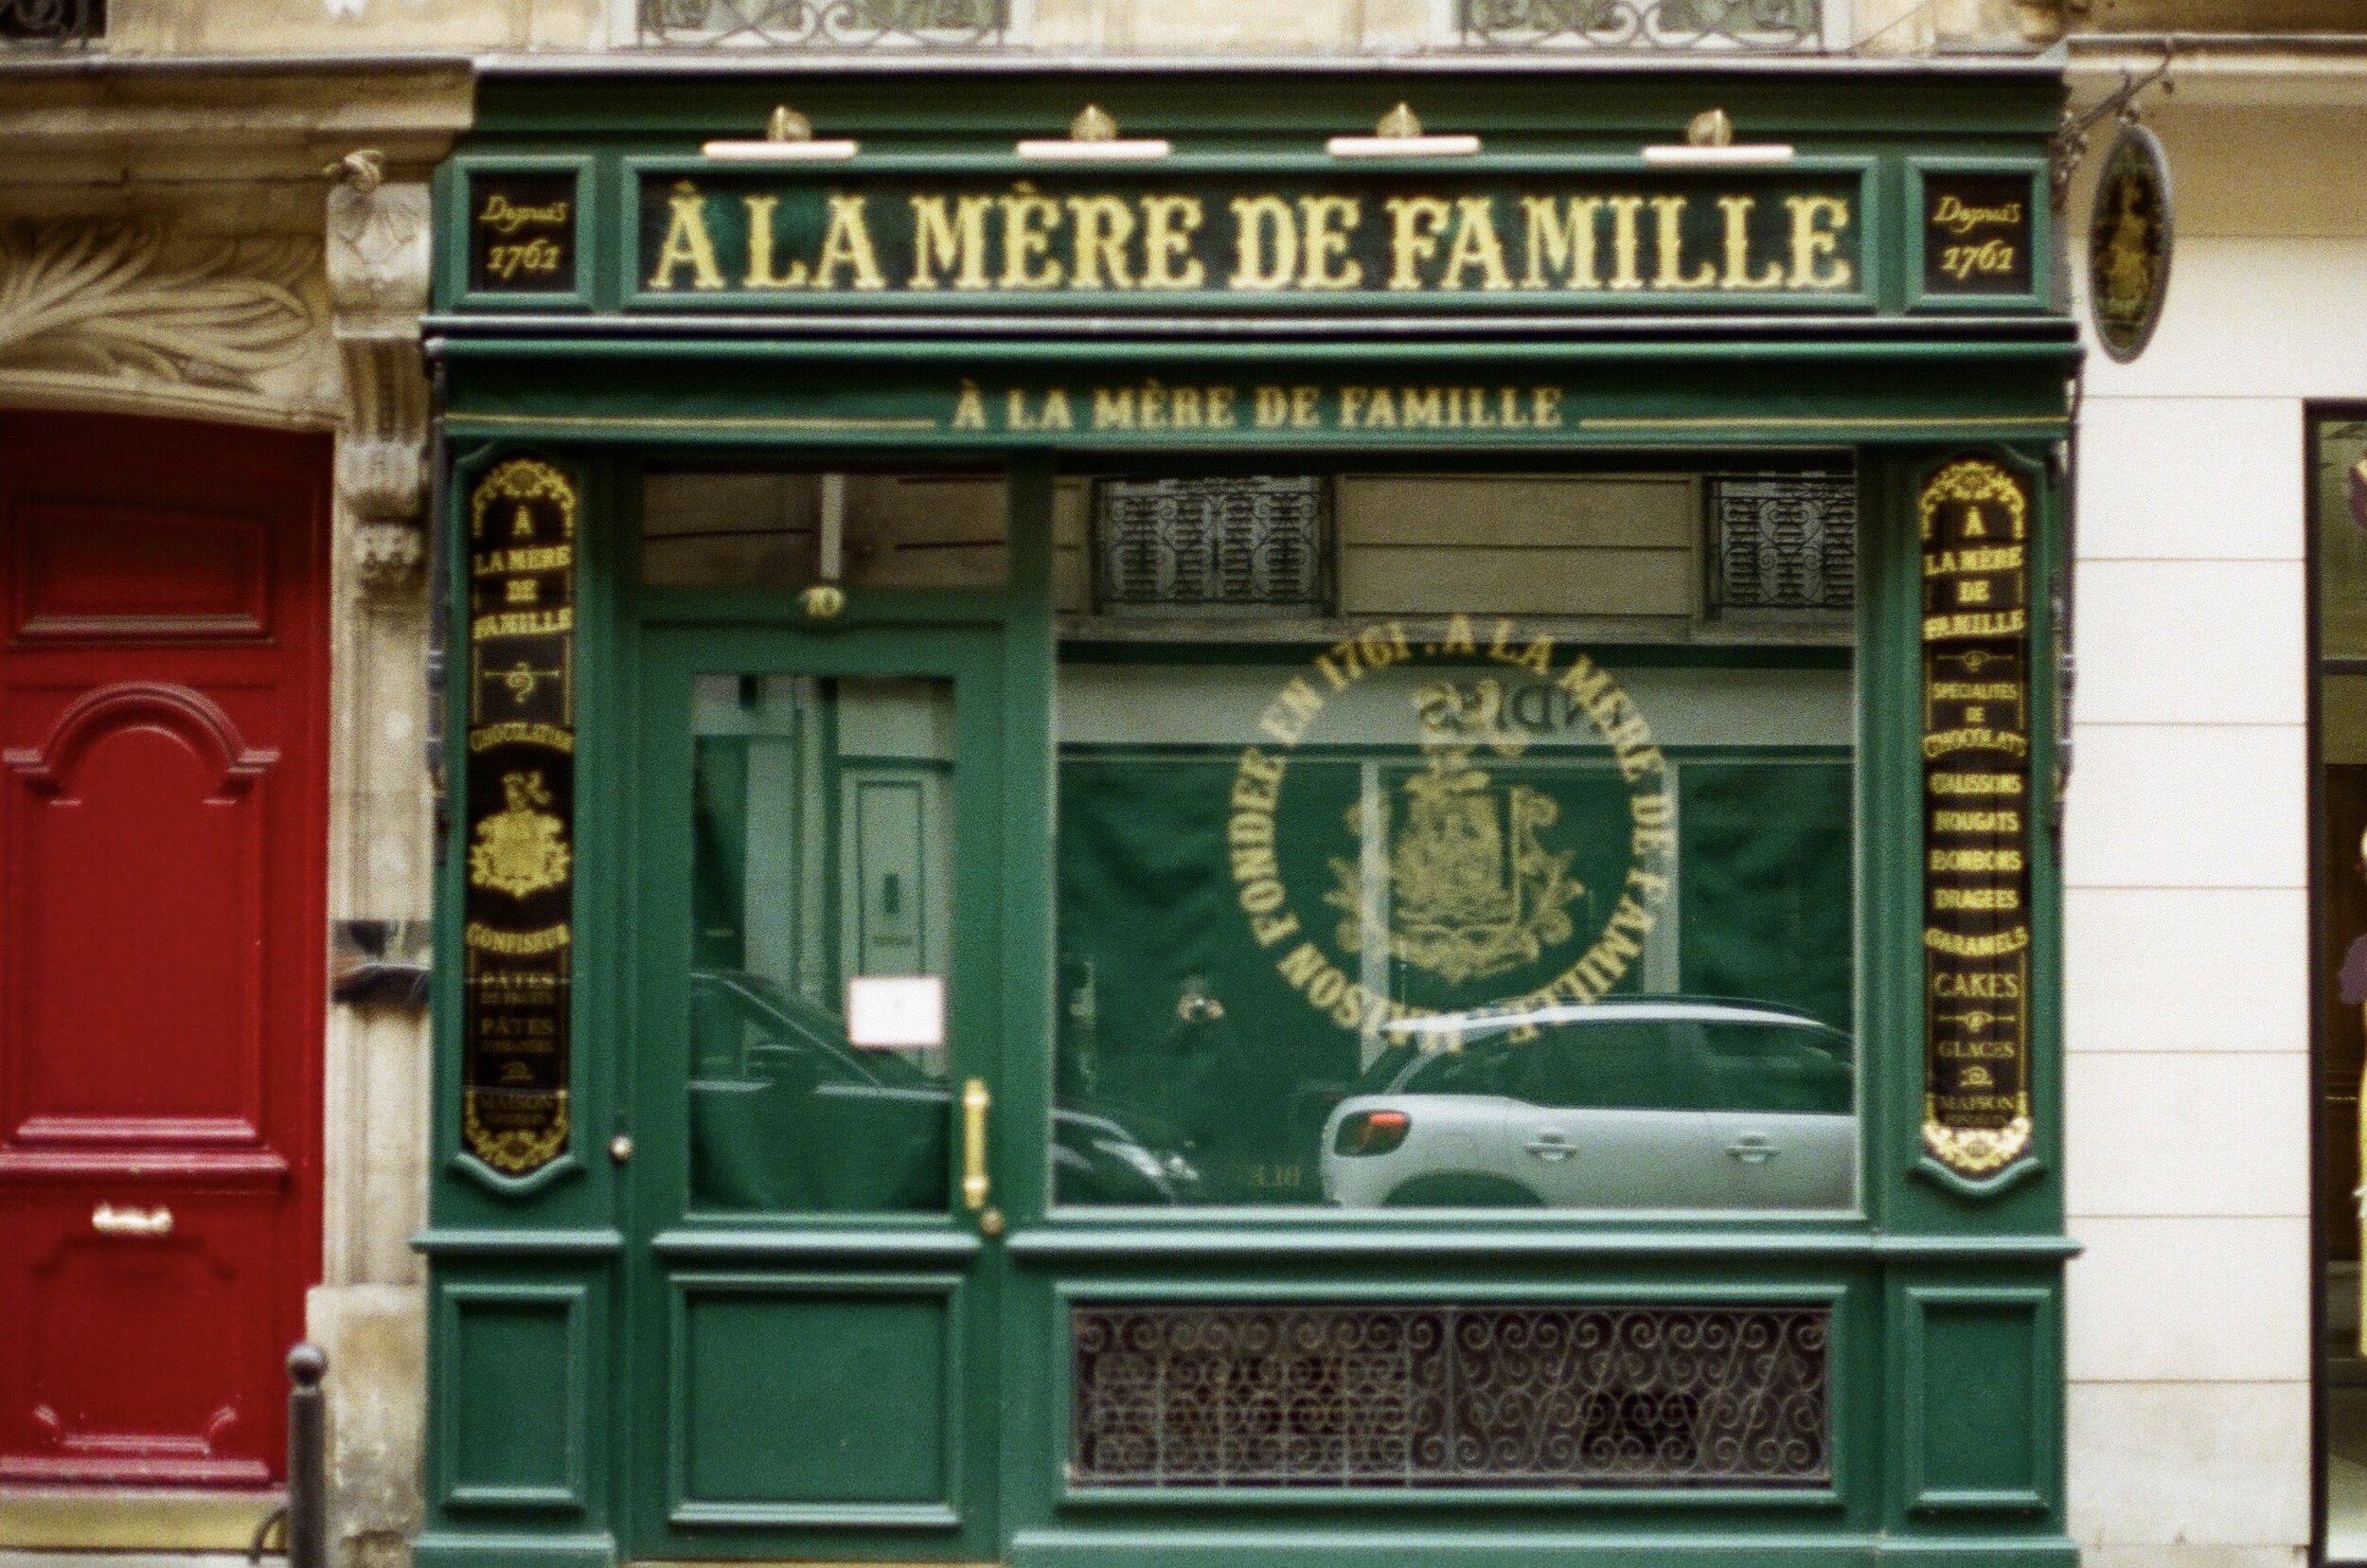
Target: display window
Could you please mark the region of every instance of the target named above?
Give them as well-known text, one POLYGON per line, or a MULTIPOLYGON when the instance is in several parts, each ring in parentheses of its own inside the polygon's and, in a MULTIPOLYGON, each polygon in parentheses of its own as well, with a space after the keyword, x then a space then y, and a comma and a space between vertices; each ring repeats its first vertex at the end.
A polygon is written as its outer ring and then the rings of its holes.
MULTIPOLYGON (((1303 492, 1333 500, 1341 541, 1277 542, 1281 526, 1218 504, 1200 521, 1217 566, 1290 543, 1309 561, 1285 586, 1338 576, 1344 636, 1295 647, 1248 639, 1257 604, 1170 605, 1159 636, 1070 646, 1057 680, 1058 1083, 1063 1108, 1104 1116, 1154 1156, 1137 1181, 1073 1185, 1067 1202, 1399 1208, 1847 1211, 1857 1189, 1854 603, 1844 589, 1796 618, 1790 642, 1760 644, 1707 612, 1699 476, 1339 476, 1231 481, 1255 494, 1303 492), (1506 612, 1554 578, 1591 581, 1628 630, 1506 612)), ((1152 547, 1111 533, 1110 512, 1138 485, 1097 481, 1103 579, 1175 581, 1196 539, 1166 540, 1155 575, 1132 564, 1152 547)), ((1840 556, 1844 522, 1820 517, 1835 537, 1783 569, 1806 576, 1840 556)))

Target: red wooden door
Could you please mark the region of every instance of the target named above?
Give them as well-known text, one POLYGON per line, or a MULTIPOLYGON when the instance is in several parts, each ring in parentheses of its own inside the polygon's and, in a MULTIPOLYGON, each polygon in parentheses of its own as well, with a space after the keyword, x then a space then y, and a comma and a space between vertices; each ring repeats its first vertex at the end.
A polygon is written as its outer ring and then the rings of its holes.
POLYGON ((325 1000, 325 568, 329 450, 325 437, 166 420, 79 415, 0 414, 0 1482, 262 1486, 282 1471, 285 1348, 303 1334, 303 1294, 319 1271, 319 1059, 325 1000))

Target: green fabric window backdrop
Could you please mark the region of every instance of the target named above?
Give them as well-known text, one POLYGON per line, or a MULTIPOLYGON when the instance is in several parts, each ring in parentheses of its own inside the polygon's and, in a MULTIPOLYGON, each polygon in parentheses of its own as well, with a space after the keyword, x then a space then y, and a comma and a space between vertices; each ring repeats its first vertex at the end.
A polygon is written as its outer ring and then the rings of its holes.
POLYGON ((1059 1101, 1134 1150, 1142 1180, 1063 1179, 1061 1201, 1100 1203, 1809 1210, 1847 1208, 1856 1195, 1853 689, 1844 651, 1706 664, 1563 647, 1517 666, 1404 638, 1405 654, 1338 681, 1286 654, 1263 664, 1065 664, 1059 796, 1059 1101), (1625 694, 1607 730, 1587 712, 1607 688, 1625 694))

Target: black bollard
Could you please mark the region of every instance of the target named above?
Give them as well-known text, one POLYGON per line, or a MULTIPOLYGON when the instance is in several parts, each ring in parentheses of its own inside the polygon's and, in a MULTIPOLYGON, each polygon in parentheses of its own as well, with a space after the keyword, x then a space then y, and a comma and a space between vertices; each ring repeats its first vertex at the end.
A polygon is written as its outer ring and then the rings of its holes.
POLYGON ((289 1353, 285 1363, 292 1381, 288 1416, 288 1489, 286 1544, 289 1568, 328 1568, 326 1476, 325 1395, 321 1385, 329 1363, 325 1351, 309 1342, 299 1342, 289 1353))

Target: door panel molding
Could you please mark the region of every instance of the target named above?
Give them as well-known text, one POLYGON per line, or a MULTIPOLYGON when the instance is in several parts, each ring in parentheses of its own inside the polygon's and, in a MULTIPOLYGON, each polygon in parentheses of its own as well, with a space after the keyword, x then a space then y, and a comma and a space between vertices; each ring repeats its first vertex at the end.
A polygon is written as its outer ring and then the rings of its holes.
POLYGON ((668 1274, 667 1522, 679 1527, 958 1528, 962 1526, 966 1279, 958 1274, 734 1272, 668 1274), (844 1366, 845 1406, 838 1416, 797 1420, 764 1392, 756 1358, 726 1355, 703 1381, 694 1325, 700 1298, 750 1305, 769 1299, 779 1321, 767 1337, 776 1352, 761 1368, 796 1385, 772 1392, 803 1397, 810 1409, 831 1403, 821 1385, 824 1369, 791 1360, 802 1350, 823 1364, 839 1360, 843 1345, 795 1327, 825 1327, 833 1303, 857 1321, 841 1324, 841 1335, 868 1332, 881 1341, 917 1331, 936 1339, 934 1363, 901 1399, 882 1398, 882 1381, 895 1369, 882 1361, 844 1366), (849 1467, 875 1480, 934 1440, 934 1478, 909 1497, 702 1497, 694 1495, 703 1400, 756 1396, 776 1412, 771 1452, 788 1462, 778 1479, 793 1484, 801 1470, 814 1490, 850 1488, 849 1467), (910 1397, 926 1397, 931 1381, 941 1402, 932 1432, 881 1430, 882 1417, 910 1411, 910 1397), (881 1322, 881 1307, 898 1300, 935 1306, 932 1321, 881 1322))
POLYGON ((9 749, 0 759, 38 793, 62 797, 69 787, 65 776, 91 746, 110 733, 148 719, 215 753, 222 776, 207 803, 228 803, 248 793, 279 760, 278 749, 250 746, 230 715, 203 693, 183 684, 126 681, 92 688, 66 707, 38 747, 9 749))

